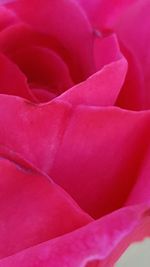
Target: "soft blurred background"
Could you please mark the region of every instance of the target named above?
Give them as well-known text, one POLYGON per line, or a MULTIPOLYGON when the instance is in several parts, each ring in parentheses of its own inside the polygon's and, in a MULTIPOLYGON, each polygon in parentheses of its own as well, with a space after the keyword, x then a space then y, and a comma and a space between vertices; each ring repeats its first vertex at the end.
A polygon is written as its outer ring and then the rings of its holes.
POLYGON ((144 241, 137 243, 131 245, 125 252, 116 264, 115 267, 150 267, 150 237, 149 239, 145 239, 144 241))

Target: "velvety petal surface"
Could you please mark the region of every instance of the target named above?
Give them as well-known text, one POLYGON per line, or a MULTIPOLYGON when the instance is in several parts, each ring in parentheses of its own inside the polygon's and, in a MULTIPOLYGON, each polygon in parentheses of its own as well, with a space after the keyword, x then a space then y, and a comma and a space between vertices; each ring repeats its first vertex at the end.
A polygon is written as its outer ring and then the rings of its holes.
POLYGON ((32 26, 36 31, 44 33, 53 37, 57 41, 57 45, 61 45, 61 52, 69 65, 73 79, 77 82, 83 80, 93 72, 92 49, 93 42, 93 38, 92 29, 88 20, 84 13, 80 7, 75 1, 55 0, 50 1, 48 0, 43 1, 36 0, 32 1, 26 0, 22 0, 20 1, 16 1, 7 6, 16 12, 21 19, 32 26), (39 12, 35 12, 36 9, 39 12))
MULTIPOLYGON (((150 112, 141 113, 130 112, 116 108, 95 108, 77 107, 74 111, 67 125, 51 170, 49 172, 56 181, 70 193, 83 208, 95 217, 101 216, 122 206, 126 200, 130 192, 141 175, 141 168, 145 169, 144 175, 146 180, 148 167, 145 164, 145 157, 150 148, 149 136, 150 132, 150 112)), ((141 188, 141 191, 146 189, 141 188)))
POLYGON ((144 165, 143 163, 141 167, 139 170, 139 174, 138 178, 135 183, 135 184, 128 197, 126 203, 126 205, 132 205, 137 203, 146 202, 150 202, 150 179, 149 175, 150 161, 150 154, 149 143, 147 143, 148 148, 143 159, 144 165))
POLYGON ((2 1, 0 1, 0 31, 4 29, 10 25, 14 24, 14 23, 18 22, 18 19, 15 13, 15 12, 12 11, 8 9, 3 6, 1 6, 2 3, 3 5, 2 1))
POLYGON ((24 158, 45 172, 49 172, 48 171, 50 167, 53 163, 57 150, 70 115, 72 111, 69 104, 59 103, 50 103, 38 105, 18 97, 0 95, 0 110, 1 108, 0 121, 1 125, 0 129, 1 131, 0 144, 5 145, 12 150, 20 154, 24 158), (8 124, 4 123, 4 120, 9 122, 9 128, 12 131, 8 131, 8 124), (15 119, 15 124, 12 119, 15 119))
POLYGON ((55 46, 55 42, 54 39, 51 38, 45 34, 36 32, 35 30, 28 25, 24 23, 20 22, 19 23, 12 25, 11 25, 5 29, 6 30, 0 32, 0 50, 4 53, 8 55, 6 56, 11 56, 15 52, 18 50, 27 48, 30 46, 54 47, 55 46))
POLYGON ((23 97, 32 101, 36 101, 36 99, 33 95, 28 86, 26 77, 25 76, 20 70, 16 64, 15 64, 11 61, 4 55, 0 53, 0 93, 4 94, 17 95, 23 97))
POLYGON ((107 65, 101 70, 97 72, 91 76, 85 81, 68 90, 64 93, 59 96, 58 99, 67 101, 72 104, 75 105, 83 104, 85 105, 102 106, 106 106, 113 105, 116 101, 118 95, 120 91, 122 85, 124 81, 127 69, 127 64, 126 59, 122 57, 121 59, 108 65, 107 65))
MULTIPOLYGON (((150 6, 149 0, 141 0, 137 1, 133 0, 125 1, 115 1, 111 0, 91 1, 81 0, 77 1, 83 6, 90 18, 97 32, 100 31, 100 35, 104 36, 109 34, 111 31, 116 33, 123 52, 129 64, 129 67, 126 79, 123 87, 118 98, 116 105, 127 109, 138 110, 149 109, 150 105, 150 93, 149 95, 150 80, 149 67, 150 63, 149 46, 150 42, 149 33, 149 28, 150 22, 149 18, 150 6)), ((107 58, 107 52, 106 55, 107 58)))
POLYGON ((10 3, 16 0, 0 0, 0 4, 2 5, 8 3, 10 3))
POLYGON ((11 57, 15 63, 19 66, 22 71, 28 78, 28 82, 42 87, 47 87, 48 90, 51 91, 56 94, 59 94, 69 88, 73 85, 68 68, 64 61, 55 52, 49 48, 44 48, 42 47, 29 45, 28 47, 16 50, 11 57))
MULTIPOLYGON (((140 74, 139 74, 143 79, 143 86, 139 87, 139 95, 142 94, 141 103, 139 106, 139 109, 149 109, 150 105, 150 95, 149 91, 150 85, 150 72, 149 68, 150 64, 150 54, 149 50, 150 42, 150 37, 149 33, 150 21, 149 17, 150 9, 150 3, 148 0, 144 1, 141 0, 136 2, 132 7, 126 10, 126 11, 118 21, 114 28, 117 33, 119 40, 121 41, 125 48, 129 49, 133 56, 136 60, 136 65, 139 66, 140 74)), ((130 97, 130 91, 132 91, 131 85, 126 92, 130 97)), ((131 61, 131 67, 133 71, 137 68, 131 61)), ((135 78, 135 74, 130 77, 134 80, 135 78)), ((133 110, 134 108, 134 98, 133 100, 133 110)))
POLYGON ((1 157, 0 162, 0 211, 1 209, 0 218, 0 258, 6 257, 19 251, 55 237, 71 231, 90 222, 91 222, 90 216, 86 215, 66 193, 52 182, 48 176, 42 174, 20 158, 15 154, 4 147, 0 147, 0 153, 1 157))
POLYGON ((142 69, 140 63, 138 59, 130 50, 130 49, 125 48, 122 44, 122 51, 128 62, 128 71, 123 85, 118 96, 116 103, 116 105, 126 109, 135 110, 139 110, 144 109, 145 104, 145 92, 144 77, 142 73, 142 69))
POLYGON ((34 94, 40 102, 46 102, 50 101, 58 95, 55 94, 50 92, 49 89, 50 88, 43 88, 43 85, 42 88, 35 86, 37 85, 31 84, 30 85, 30 89, 31 87, 34 94))
MULTIPOLYGON (((16 24, 9 27, 4 31, 0 33, 0 48, 2 52, 14 62, 18 65, 27 78, 28 83, 30 84, 30 88, 35 87, 35 88, 42 87, 43 89, 47 88, 47 90, 57 94, 57 95, 69 88, 73 85, 70 73, 68 67, 64 61, 57 51, 53 50, 54 43, 51 45, 51 39, 45 35, 34 32, 31 28, 24 24, 16 24)), ((47 97, 46 101, 50 100, 47 97)), ((41 99, 38 97, 39 101, 41 99)))
POLYGON ((127 1, 121 0, 92 0, 94 1, 88 0, 76 0, 84 9, 89 17, 91 21, 95 27, 103 30, 105 29, 109 30, 112 29, 112 28, 119 17, 121 17, 122 13, 129 7, 137 1, 135 0, 125 0, 127 1))
POLYGON ((107 106, 112 105, 115 103, 122 86, 124 82, 127 70, 127 62, 121 53, 118 45, 116 37, 112 35, 104 40, 105 39, 98 38, 95 41, 94 49, 95 59, 96 66, 99 71, 92 75, 85 81, 79 84, 68 90, 64 93, 58 97, 58 99, 67 101, 74 105, 85 104, 83 105, 103 106, 107 106), (105 58, 105 53, 107 55, 105 58))
POLYGON ((95 32, 94 47, 94 60, 96 65, 96 69, 99 70, 104 67, 104 66, 112 63, 124 58, 124 56, 120 50, 120 47, 116 34, 111 34, 107 36, 104 37, 100 35, 99 31, 95 32))
MULTIPOLYGON (((144 175, 142 179, 146 179, 147 173, 147 163, 145 159, 150 147, 149 137, 150 131, 150 112, 135 112, 127 111, 114 107, 104 108, 81 106, 75 108, 67 103, 59 102, 55 102, 39 105, 34 105, 19 98, 4 96, 0 96, 0 103, 0 121, 0 139, 2 143, 11 149, 19 153, 26 159, 42 170, 47 173, 73 197, 82 208, 94 217, 97 218, 123 206, 137 181, 144 175), (145 171, 141 175, 141 167, 145 171), (15 116, 15 125, 12 120, 15 116), (7 131, 9 126, 12 132, 7 131), (9 112, 5 113, 6 107, 9 112)), ((148 196, 146 202, 150 200, 148 196)), ((145 201, 141 199, 141 202, 145 201)))
POLYGON ((130 243, 140 240, 150 235, 149 225, 150 221, 148 207, 130 207, 117 211, 78 230, 63 236, 30 248, 8 258, 0 260, 0 267, 34 267, 35 265, 38 267, 78 267, 97 266, 101 267, 112 266, 122 253, 128 247, 130 243))

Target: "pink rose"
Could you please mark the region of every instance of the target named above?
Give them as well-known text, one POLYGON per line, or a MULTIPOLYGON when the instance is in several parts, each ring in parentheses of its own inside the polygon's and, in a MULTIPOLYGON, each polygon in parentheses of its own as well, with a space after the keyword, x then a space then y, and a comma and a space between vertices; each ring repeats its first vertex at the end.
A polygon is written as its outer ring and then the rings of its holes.
POLYGON ((150 181, 149 177, 150 163, 150 118, 148 89, 149 77, 148 73, 149 53, 147 48, 149 40, 148 31, 150 22, 149 15, 150 6, 149 1, 127 1, 123 5, 122 1, 104 0, 98 1, 48 0, 20 0, 16 1, 1 1, 0 10, 0 122, 0 211, 0 267, 112 267, 131 243, 150 237, 150 181), (38 102, 47 102, 42 105, 38 102), (135 111, 141 109, 145 111, 135 111))

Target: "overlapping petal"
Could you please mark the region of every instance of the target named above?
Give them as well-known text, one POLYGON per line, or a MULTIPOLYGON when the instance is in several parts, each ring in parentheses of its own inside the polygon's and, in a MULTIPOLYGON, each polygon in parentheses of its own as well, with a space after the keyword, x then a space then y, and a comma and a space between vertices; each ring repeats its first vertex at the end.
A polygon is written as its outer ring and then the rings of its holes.
POLYGON ((115 103, 121 88, 124 81, 127 69, 127 64, 126 59, 122 57, 121 59, 108 65, 107 65, 101 70, 97 72, 91 76, 85 81, 68 90, 64 93, 59 96, 58 99, 67 101, 72 104, 75 105, 81 105, 79 104, 98 106, 110 106, 114 104, 115 103))
POLYGON ((28 83, 31 84, 36 87, 36 85, 42 87, 46 87, 48 91, 50 91, 56 94, 56 95, 59 94, 69 88, 73 85, 67 65, 65 63, 59 55, 57 55, 54 51, 49 48, 45 48, 31 45, 32 46, 25 47, 21 49, 21 48, 14 52, 11 58, 12 58, 15 63, 19 66, 23 73, 25 73, 26 77, 28 77, 28 83))
MULTIPOLYGON (((52 168, 49 172, 56 181, 70 193, 83 208, 95 217, 99 217, 120 207, 124 204, 128 196, 141 174, 140 170, 145 168, 145 157, 150 148, 149 136, 150 132, 149 124, 150 122, 150 112, 141 113, 130 112, 116 108, 93 108, 79 107, 74 110, 68 123, 62 139, 52 168)), ((145 180, 149 172, 144 172, 145 180)))
POLYGON ((104 39, 99 38, 95 39, 94 51, 95 57, 95 61, 97 72, 91 76, 85 81, 79 84, 68 90, 64 93, 58 97, 58 99, 67 101, 74 105, 80 105, 78 104, 97 106, 108 106, 114 105, 124 82, 127 70, 127 62, 121 53, 119 47, 115 34, 109 37, 104 39), (105 58, 105 53, 107 55, 105 58))
POLYGON ((6 56, 1 53, 0 54, 0 93, 4 94, 17 95, 32 101, 36 101, 36 99, 32 93, 28 86, 26 77, 25 76, 21 71, 16 64, 9 60, 6 56))
MULTIPOLYGON (((67 65, 64 61, 54 49, 49 37, 35 32, 29 27, 27 25, 18 23, 9 27, 4 31, 0 33, 0 49, 11 61, 15 63, 26 76, 27 81, 31 89, 34 88, 38 89, 38 87, 45 89, 48 91, 57 95, 64 91, 73 85, 70 73, 67 65)), ((11 94, 16 94, 19 96, 23 96, 17 91, 17 87, 15 92, 11 94)), ((37 94, 37 98, 41 101, 40 94, 37 94)), ((6 93, 3 89, 1 93, 6 93)), ((49 97, 44 100, 48 101, 49 97)), ((22 88, 20 85, 20 92, 22 88)))
POLYGON ((0 1, 0 31, 13 24, 18 22, 19 20, 16 15, 15 12, 12 11, 8 9, 3 6, 1 6, 2 3, 3 5, 2 1, 0 1))
POLYGON ((56 0, 48 1, 50 0, 42 1, 36 0, 32 1, 26 0, 19 1, 14 1, 13 3, 7 4, 9 8, 17 13, 21 20, 29 24, 36 31, 44 33, 50 36, 56 40, 57 46, 61 46, 61 53, 67 62, 71 71, 72 76, 75 81, 79 81, 83 80, 87 77, 94 71, 93 66, 92 50, 93 40, 92 28, 87 18, 84 13, 80 7, 75 1, 56 0), (36 9, 39 12, 35 12, 36 9))
MULTIPOLYGON (((144 79, 143 80, 141 85, 140 83, 137 89, 137 92, 141 101, 139 105, 138 109, 149 109, 150 105, 150 95, 149 91, 150 83, 150 72, 149 68, 150 62, 150 51, 149 53, 150 39, 149 31, 150 23, 149 17, 150 7, 150 3, 148 0, 144 1, 141 0, 136 2, 131 8, 126 10, 126 11, 118 21, 114 28, 117 34, 120 41, 126 49, 130 51, 131 55, 135 58, 135 63, 130 61, 130 69, 131 67, 130 76, 130 80, 134 81, 136 77, 140 76, 140 79, 144 79), (139 68, 139 74, 135 73, 136 68, 139 68)), ((124 96, 126 103, 130 97, 130 91, 134 90, 134 89, 132 84, 128 84, 130 85, 126 89, 126 96, 124 96)), ((137 105, 135 106, 134 98, 132 95, 132 106, 130 103, 130 108, 137 109, 137 105)), ((120 99, 120 104, 125 100, 120 99)))
POLYGON ((24 98, 5 95, 0 95, 0 214, 0 267, 50 267, 112 267, 129 245, 134 242, 150 236, 150 184, 149 180, 150 158, 150 111, 136 112, 111 106, 115 105, 132 110, 148 109, 150 105, 149 82, 149 21, 150 1, 146 0, 109 1, 105 0, 94 1, 78 0, 56 0, 48 1, 34 0, 0 1, 0 4, 6 3, 5 7, 0 5, 0 93, 18 95, 24 98), (55 99, 45 104, 34 104, 29 101, 46 100, 55 99), (127 61, 129 66, 127 73, 127 61))
POLYGON ((89 17, 94 26, 99 29, 104 30, 111 30, 118 19, 118 18, 122 16, 123 12, 129 7, 133 5, 132 4, 136 3, 136 0, 128 0, 124 1, 116 0, 92 0, 94 1, 88 0, 76 0, 84 9, 89 17))
POLYGON ((0 258, 2 258, 13 254, 21 250, 64 234, 86 224, 91 221, 90 216, 86 215, 63 190, 56 185, 54 183, 49 177, 41 173, 35 169, 29 164, 23 160, 17 155, 4 147, 0 147, 0 154, 1 158, 0 163, 0 211, 1 209, 0 218, 0 258))
MULTIPOLYGON (((118 108, 104 108, 80 106, 75 108, 67 103, 59 102, 50 103, 39 105, 35 105, 21 99, 12 97, 0 96, 0 103, 0 121, 1 126, 0 135, 0 141, 6 146, 20 154, 27 160, 48 174, 72 196, 83 209, 93 216, 97 218, 124 205, 137 180, 143 175, 146 180, 147 171, 141 173, 141 167, 145 170, 148 168, 145 159, 150 147, 149 137, 150 131, 150 112, 133 112, 122 110, 118 108), (15 124, 13 124, 12 117, 15 117, 15 124), (9 126, 12 132, 7 131, 9 126), (9 112, 5 113, 6 107, 9 112)), ((149 201, 148 197, 145 201, 149 201)))
POLYGON ((32 247, 8 258, 0 260, 0 267, 29 267, 27 266, 35 267, 35 263, 37 267, 47 267, 51 266, 56 267, 68 266, 69 267, 91 267, 95 264, 99 267, 113 266, 113 265, 123 251, 128 247, 131 242, 134 242, 150 235, 149 225, 150 221, 148 207, 140 206, 130 207, 117 211, 78 230, 71 233, 44 243, 42 243, 37 246, 32 247))
POLYGON ((88 15, 94 28, 99 30, 102 35, 109 35, 110 32, 115 32, 119 40, 120 46, 121 44, 121 49, 127 60, 129 65, 128 73, 123 87, 121 91, 118 99, 116 104, 123 108, 135 110, 147 109, 150 107, 150 103, 149 88, 150 84, 149 77, 149 64, 150 60, 149 49, 150 40, 149 35, 149 17, 150 5, 149 0, 142 1, 142 0, 137 1, 133 0, 125 1, 110 1, 104 0, 96 1, 90 1, 78 0, 79 4, 84 8, 88 15))

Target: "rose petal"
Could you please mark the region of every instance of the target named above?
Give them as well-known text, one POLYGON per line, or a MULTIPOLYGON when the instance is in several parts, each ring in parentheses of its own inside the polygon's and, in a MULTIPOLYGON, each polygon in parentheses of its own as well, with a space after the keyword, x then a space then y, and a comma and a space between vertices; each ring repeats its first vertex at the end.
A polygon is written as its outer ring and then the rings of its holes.
POLYGON ((145 162, 142 160, 149 149, 149 138, 150 130, 149 126, 150 120, 150 113, 139 113, 129 112, 115 108, 95 108, 80 107, 76 108, 67 124, 67 126, 60 144, 52 166, 48 173, 52 176, 55 181, 68 191, 79 204, 83 208, 89 213, 96 218, 114 210, 122 206, 140 175, 140 169, 145 167, 145 162))
POLYGON ((16 157, 16 155, 1 147, 0 174, 0 211, 1 209, 0 218, 0 258, 8 256, 28 247, 32 246, 55 237, 71 231, 86 224, 91 221, 90 217, 82 212, 70 197, 50 180, 48 177, 40 173, 27 163, 16 157))
MULTIPOLYGON (((3 6, 0 6, 0 31, 4 29, 10 25, 14 24, 14 23, 18 22, 18 20, 16 16, 15 12, 12 11, 8 9, 3 6)), ((2 4, 1 1, 0 4, 2 4)))
POLYGON ((150 160, 150 151, 149 142, 147 142, 147 148, 144 156, 143 157, 143 163, 140 170, 133 188, 130 193, 126 202, 126 205, 137 204, 137 203, 146 202, 150 202, 150 180, 149 176, 150 160))
POLYGON ((1 96, 0 99, 0 134, 0 142, 11 149, 19 153, 26 159, 42 170, 47 173, 73 197, 81 207, 93 216, 97 218, 118 208, 122 207, 125 203, 132 189, 140 175, 141 168, 147 168, 143 159, 149 148, 149 138, 150 130, 149 126, 150 120, 150 112, 136 112, 126 111, 115 107, 109 108, 83 107, 79 106, 73 109, 68 103, 48 103, 44 105, 32 105, 31 103, 15 97, 1 96), (7 130, 11 127, 11 132, 7 130), (15 116, 15 125, 13 119, 15 116), (8 112, 5 111, 7 107, 8 112))
POLYGON ((48 34, 57 40, 59 45, 61 44, 62 48, 62 53, 67 61, 73 77, 75 81, 79 81, 83 80, 93 72, 92 49, 92 42, 93 38, 91 26, 83 12, 81 8, 77 5, 75 1, 54 0, 49 2, 49 0, 42 1, 36 0, 32 1, 26 0, 22 0, 20 1, 16 1, 9 5, 8 6, 17 13, 20 18, 24 21, 31 25, 37 31, 48 34), (38 9, 38 13, 34 11, 38 9))
POLYGON ((112 34, 106 37, 95 36, 94 47, 94 57, 97 70, 98 70, 107 65, 113 62, 117 61, 123 57, 122 53, 121 53, 118 41, 116 34, 112 34))
POLYGON ((54 98, 58 96, 56 95, 55 94, 48 91, 48 88, 43 88, 43 87, 41 88, 34 85, 30 85, 30 89, 31 88, 33 93, 40 102, 46 102, 50 101, 54 98))
POLYGON ((0 53, 0 93, 5 94, 17 95, 30 100, 35 101, 36 101, 36 99, 32 94, 29 88, 28 87, 26 78, 22 72, 21 72, 17 66, 17 65, 10 61, 7 57, 0 53))
POLYGON ((89 15, 94 26, 99 29, 102 33, 106 33, 110 31, 114 31, 117 35, 121 44, 126 57, 129 63, 129 70, 125 84, 117 102, 117 105, 127 109, 137 110, 144 109, 149 109, 150 105, 150 96, 149 92, 150 82, 149 76, 150 77, 149 69, 150 59, 149 46, 150 42, 149 33, 149 28, 150 22, 149 17, 150 5, 149 0, 143 1, 144 0, 134 1, 136 0, 122 1, 105 0, 99 1, 88 1, 80 0, 81 5, 83 6, 89 15))
POLYGON ((28 45, 28 47, 24 48, 17 49, 17 51, 13 53, 12 57, 14 62, 19 66, 22 71, 28 78, 28 82, 36 84, 38 86, 44 87, 46 86, 48 90, 53 91, 53 93, 59 94, 67 89, 73 85, 67 65, 64 62, 55 52, 47 48, 44 48, 36 46, 32 46, 28 45))
POLYGON ((144 86, 144 78, 142 74, 142 70, 140 64, 138 60, 133 54, 130 50, 122 46, 122 50, 124 55, 127 59, 128 63, 128 71, 122 88, 118 96, 116 103, 117 106, 127 109, 134 110, 140 110, 144 108, 145 91, 144 86), (136 80, 135 78, 136 76, 136 80))
POLYGON ((29 25, 22 23, 17 23, 17 24, 7 27, 4 31, 0 32, 0 50, 4 53, 10 56, 14 54, 13 53, 20 49, 26 48, 33 45, 45 47, 50 47, 55 45, 55 41, 51 38, 48 36, 44 34, 35 32, 29 25))
POLYGON ((1 0, 0 3, 0 4, 4 5, 3 4, 14 2, 16 0, 1 0))
POLYGON ((83 104, 85 105, 102 106, 106 106, 113 105, 115 102, 117 98, 125 78, 126 73, 127 69, 127 64, 126 60, 124 58, 105 66, 103 69, 91 76, 86 81, 79 84, 68 90, 58 97, 58 99, 67 101, 72 104, 75 105, 83 104))
POLYGON ((14 97, 10 96, 0 95, 0 144, 6 145, 8 147, 12 150, 22 155, 22 157, 31 162, 41 170, 48 171, 55 158, 55 153, 56 153, 64 131, 69 117, 71 112, 69 104, 51 103, 37 105, 33 103, 27 101, 18 97, 14 97), (11 128, 11 132, 7 130, 11 128), (9 127, 8 127, 7 123, 9 122, 9 127))
POLYGON ((135 0, 128 0, 124 1, 116 0, 92 0, 94 1, 88 0, 76 0, 85 10, 87 13, 91 21, 95 27, 101 29, 101 30, 112 29, 115 23, 120 16, 121 18, 122 13, 129 7, 134 3, 137 1, 135 0))
POLYGON ((102 44, 99 44, 96 50, 99 48, 101 50, 97 58, 98 51, 95 51, 97 60, 97 67, 101 68, 104 65, 103 69, 97 72, 91 76, 85 81, 79 84, 68 90, 64 93, 58 97, 58 99, 67 101, 74 105, 80 105, 78 104, 101 106, 113 105, 115 103, 121 88, 124 81, 127 69, 127 63, 125 59, 121 54, 117 46, 117 42, 114 36, 111 40, 109 37, 109 45, 113 43, 114 45, 107 58, 103 61, 103 55, 101 58, 101 53, 107 52, 107 40, 105 41, 101 40, 102 44), (102 43, 105 42, 105 44, 102 43))
POLYGON ((113 266, 114 263, 118 258, 131 243, 150 235, 149 227, 146 228, 150 222, 150 217, 146 215, 147 207, 129 207, 111 214, 80 229, 62 237, 46 242, 34 247, 32 247, 17 254, 0 261, 0 267, 21 267, 28 267, 28 266, 32 267, 36 265, 38 267, 47 267, 51 266, 56 267, 73 267, 88 266, 87 264, 91 259, 100 261, 98 266, 113 266), (105 264, 109 261, 110 264, 105 264))
MULTIPOLYGON (((150 62, 150 54, 149 50, 150 40, 149 32, 150 22, 149 16, 150 8, 150 2, 146 0, 147 1, 139 1, 134 4, 131 8, 126 11, 118 21, 114 28, 118 35, 119 39, 123 44, 133 55, 137 61, 137 63, 140 67, 140 74, 144 79, 144 86, 139 88, 139 93, 142 97, 141 100, 142 104, 139 107, 139 109, 149 109, 150 105, 150 95, 149 91, 150 83, 150 72, 149 68, 150 62), (140 93, 141 89, 141 95, 140 93)), ((129 87, 127 92, 130 96, 130 89, 134 90, 130 87, 129 87)), ((134 75, 131 76, 132 80, 136 78, 134 75)), ((135 69, 135 65, 131 65, 131 68, 135 69)), ((134 107, 134 98, 133 100, 133 109, 134 107)))

